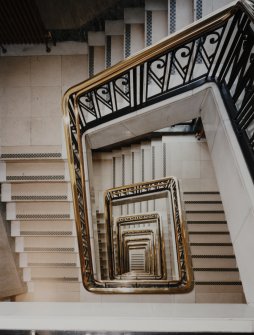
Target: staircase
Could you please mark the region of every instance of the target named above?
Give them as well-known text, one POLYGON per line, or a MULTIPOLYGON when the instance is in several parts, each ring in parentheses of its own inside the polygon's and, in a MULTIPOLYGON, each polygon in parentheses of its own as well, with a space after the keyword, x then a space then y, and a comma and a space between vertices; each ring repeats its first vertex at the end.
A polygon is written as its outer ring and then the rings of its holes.
POLYGON ((27 293, 17 296, 15 301, 79 301, 80 283, 80 269, 76 236, 76 229, 73 215, 72 200, 67 162, 63 159, 59 148, 52 148, 48 147, 40 148, 41 152, 31 152, 31 148, 27 147, 25 152, 15 152, 9 148, 8 153, 2 153, 1 162, 2 201, 6 203, 6 215, 11 225, 11 236, 15 238, 15 250, 19 255, 19 265, 23 272, 23 280, 27 285, 27 293))
MULTIPOLYGON (((180 180, 190 244, 190 249, 194 272, 195 286, 192 293, 173 297, 173 302, 222 303, 244 303, 245 299, 224 212, 205 139, 198 143, 195 138, 174 136, 165 136, 150 141, 142 141, 106 152, 98 150, 93 153, 93 177, 92 186, 94 190, 96 217, 93 227, 96 258, 96 272, 100 278, 108 278, 108 259, 106 249, 106 230, 104 220, 104 208, 103 197, 105 189, 174 175, 180 180)), ((11 234, 15 238, 16 250, 20 259, 20 266, 23 270, 23 280, 27 283, 28 293, 16 296, 16 301, 80 301, 83 289, 81 282, 80 266, 67 161, 61 156, 61 147, 43 146, 34 150, 33 147, 22 148, 18 146, 12 147, 7 146, 2 149, 1 160, 2 201, 7 203, 7 218, 11 223, 11 234)), ((123 20, 106 20, 105 31, 88 33, 88 62, 84 65, 91 76, 161 39, 215 9, 215 4, 209 7, 199 1, 184 1, 146 1, 145 8, 125 8, 123 20)), ((139 213, 138 203, 131 206, 123 205, 120 212, 124 215, 139 213)), ((142 210, 155 211, 159 203, 149 199, 143 206, 142 210)))
POLYGON ((183 194, 185 206, 192 261, 195 281, 196 302, 203 303, 244 303, 244 296, 241 282, 230 237, 221 201, 219 192, 210 191, 196 192, 187 191, 183 194))

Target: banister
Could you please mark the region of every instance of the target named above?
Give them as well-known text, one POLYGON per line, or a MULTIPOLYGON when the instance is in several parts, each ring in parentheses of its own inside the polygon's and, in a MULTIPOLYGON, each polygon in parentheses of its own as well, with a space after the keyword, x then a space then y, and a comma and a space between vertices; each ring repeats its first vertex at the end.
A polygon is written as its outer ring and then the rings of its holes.
POLYGON ((99 85, 101 85, 136 66, 147 61, 152 58, 158 56, 171 48, 176 47, 182 43, 197 37, 201 34, 206 33, 208 30, 213 29, 225 22, 235 13, 240 5, 246 6, 245 2, 239 1, 229 6, 228 8, 216 14, 200 20, 191 24, 181 31, 177 32, 150 46, 119 62, 113 66, 102 71, 90 78, 68 89, 64 95, 63 100, 65 104, 70 95, 78 92, 76 99, 83 93, 94 88, 99 85))
MULTIPOLYGON (((183 30, 168 37, 156 44, 145 49, 87 80, 70 88, 65 94, 62 101, 62 105, 64 116, 64 126, 66 138, 74 205, 74 210, 77 229, 84 286, 90 291, 104 293, 131 293, 148 292, 143 288, 136 290, 117 286, 120 282, 114 279, 110 281, 104 280, 99 281, 94 278, 92 262, 88 218, 86 186, 82 142, 82 136, 88 128, 139 109, 184 91, 203 84, 208 81, 213 81, 218 85, 233 126, 253 178, 254 180, 254 135, 247 133, 248 127, 254 120, 253 104, 254 100, 253 86, 254 60, 251 55, 254 50, 254 32, 250 22, 254 22, 254 2, 249 0, 240 0, 219 11, 212 15, 192 24, 183 30), (161 84, 159 75, 152 71, 152 66, 157 62, 164 62, 164 57, 167 63, 156 69, 163 69, 163 84, 161 84), (117 90, 127 100, 127 107, 118 106, 116 97, 112 98, 110 93, 116 94, 117 90), (178 76, 183 78, 183 84, 170 87, 170 80, 173 70, 178 76), (148 96, 149 77, 159 88, 159 93, 148 96), (100 102, 106 108, 108 103, 111 114, 103 116, 99 107, 100 102), (127 82, 125 90, 118 87, 115 80, 124 78, 127 82), (209 35, 209 43, 214 47, 213 52, 210 56, 205 46, 206 39, 209 35), (205 72, 201 74, 193 74, 199 63, 204 65, 205 72), (92 107, 84 105, 81 99, 87 94, 88 99, 92 107), (86 121, 82 108, 95 119, 86 121), (187 58, 187 68, 181 64, 181 58, 187 58), (183 56, 179 57, 176 52, 182 49, 183 56), (133 105, 131 99, 131 94, 136 94, 133 105), (99 95, 98 89, 106 91, 99 95), (111 103, 105 97, 108 93, 111 103), (139 91, 136 87, 140 84, 139 91), (238 99, 243 95, 242 100, 238 99)), ((153 288, 148 293, 163 293, 168 290, 153 288)), ((185 289, 191 289, 191 279, 185 289)), ((179 197, 179 191, 176 184, 176 193, 179 197)), ((127 280, 126 284, 132 282, 127 280)))

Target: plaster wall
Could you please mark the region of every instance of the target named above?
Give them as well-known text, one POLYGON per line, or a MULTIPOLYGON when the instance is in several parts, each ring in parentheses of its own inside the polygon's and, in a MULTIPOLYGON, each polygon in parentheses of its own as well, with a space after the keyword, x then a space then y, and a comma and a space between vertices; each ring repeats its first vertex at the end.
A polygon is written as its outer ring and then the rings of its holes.
POLYGON ((61 101, 62 96, 69 87, 87 78, 87 55, 50 56, 45 56, 4 57, 0 57, 0 123, 1 127, 0 136, 0 146, 62 146, 63 140, 62 122, 61 101))

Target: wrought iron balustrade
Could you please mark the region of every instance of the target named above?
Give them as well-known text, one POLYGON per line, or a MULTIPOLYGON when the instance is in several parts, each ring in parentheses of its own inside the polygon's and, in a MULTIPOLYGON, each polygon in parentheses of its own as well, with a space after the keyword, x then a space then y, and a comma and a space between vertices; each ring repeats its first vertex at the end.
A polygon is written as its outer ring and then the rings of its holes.
POLYGON ((83 279, 85 287, 94 291, 111 287, 112 291, 124 292, 124 288, 108 283, 96 281, 93 273, 89 232, 83 151, 81 138, 87 130, 100 124, 141 109, 209 82, 217 84, 222 96, 232 124, 251 174, 254 180, 254 30, 254 8, 253 1, 241 0, 212 16, 197 22, 179 33, 171 36, 158 43, 102 72, 90 79, 69 89, 64 96, 63 103, 65 126, 74 202, 74 208, 79 240, 83 279))

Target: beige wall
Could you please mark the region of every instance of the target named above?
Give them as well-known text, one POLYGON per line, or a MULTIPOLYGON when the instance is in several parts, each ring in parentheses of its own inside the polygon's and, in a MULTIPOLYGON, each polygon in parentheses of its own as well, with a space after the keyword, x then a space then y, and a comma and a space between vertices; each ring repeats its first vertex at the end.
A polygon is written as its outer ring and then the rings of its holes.
POLYGON ((87 55, 69 56, 48 56, 6 57, 0 57, 0 142, 1 146, 54 145, 62 145, 62 127, 61 98, 64 92, 71 86, 87 78, 87 55))

